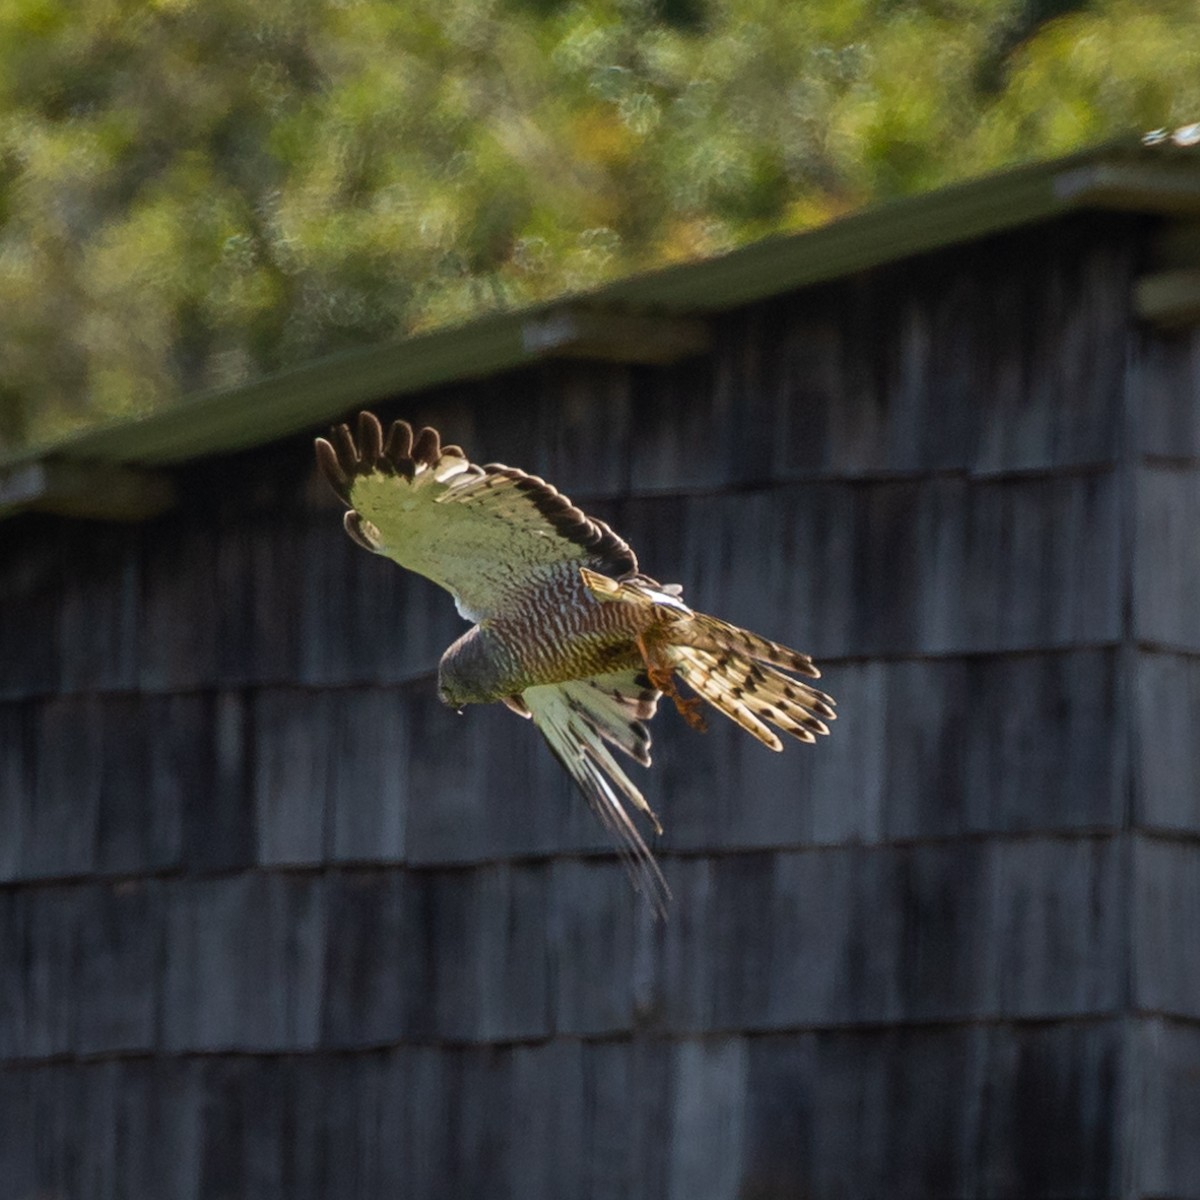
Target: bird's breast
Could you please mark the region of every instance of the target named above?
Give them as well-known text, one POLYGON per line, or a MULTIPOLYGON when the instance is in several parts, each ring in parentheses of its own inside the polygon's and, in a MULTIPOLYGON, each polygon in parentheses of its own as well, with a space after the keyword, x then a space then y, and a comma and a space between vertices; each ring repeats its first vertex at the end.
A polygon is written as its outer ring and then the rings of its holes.
POLYGON ((648 625, 647 614, 630 605, 600 602, 589 594, 574 571, 569 576, 557 578, 523 596, 520 602, 502 617, 488 622, 489 632, 512 661, 519 691, 527 687, 628 669, 642 664, 634 639, 648 625))

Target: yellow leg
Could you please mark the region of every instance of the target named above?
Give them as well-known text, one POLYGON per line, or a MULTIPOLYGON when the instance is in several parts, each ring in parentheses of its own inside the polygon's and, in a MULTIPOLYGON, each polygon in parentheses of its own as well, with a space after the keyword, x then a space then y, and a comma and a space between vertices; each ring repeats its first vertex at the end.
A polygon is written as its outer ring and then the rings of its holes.
POLYGON ((679 693, 675 682, 672 668, 662 662, 647 643, 644 636, 640 633, 635 640, 638 649, 643 659, 648 677, 653 687, 672 700, 677 710, 690 727, 700 732, 706 732, 707 726, 703 716, 699 710, 702 702, 698 697, 686 698, 679 693))

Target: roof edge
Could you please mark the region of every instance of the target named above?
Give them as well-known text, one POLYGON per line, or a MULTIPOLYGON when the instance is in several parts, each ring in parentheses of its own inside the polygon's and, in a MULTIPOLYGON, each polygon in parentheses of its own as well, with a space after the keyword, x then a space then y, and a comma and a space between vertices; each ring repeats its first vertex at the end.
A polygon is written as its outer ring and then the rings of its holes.
POLYGON ((119 419, 76 432, 51 444, 31 447, 0 460, 0 472, 50 458, 161 466, 265 443, 334 419, 358 405, 453 382, 497 374, 570 351, 537 334, 555 314, 587 312, 698 317, 1080 210, 1109 210, 1171 215, 1200 214, 1200 151, 1169 144, 1147 145, 1141 137, 1125 137, 1052 160, 1020 166, 916 196, 888 202, 802 233, 774 236, 711 259, 655 270, 581 293, 394 342, 323 357, 240 386, 199 395, 143 417, 119 419))

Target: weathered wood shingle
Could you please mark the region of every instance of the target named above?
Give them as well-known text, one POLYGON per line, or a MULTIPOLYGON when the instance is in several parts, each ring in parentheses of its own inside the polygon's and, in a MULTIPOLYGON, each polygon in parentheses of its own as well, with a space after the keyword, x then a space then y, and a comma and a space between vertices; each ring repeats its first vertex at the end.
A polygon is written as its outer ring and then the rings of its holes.
POLYGON ((321 987, 321 1044, 335 1049, 434 1040, 438 1037, 434 991, 438 954, 427 918, 433 883, 425 873, 386 871, 357 871, 332 873, 326 881, 326 936, 321 987))
POLYGON ((5 618, 0 622, 0 698, 18 698, 57 692, 61 667, 55 615, 60 598, 59 581, 63 557, 59 540, 63 537, 61 522, 35 514, 25 514, 0 523, 0 604, 5 618))
POLYGON ((1169 459, 1184 460, 1200 458, 1200 406, 1196 402, 1197 387, 1200 382, 1200 336, 1195 329, 1140 340, 1132 357, 1130 383, 1139 406, 1138 449, 1145 454, 1169 459))
MULTIPOLYGON (((653 1197, 694 1195, 698 1180, 713 1197, 863 1194, 909 1198, 1025 1195, 1028 1179, 1047 1180, 1046 1195, 1084 1198, 1115 1193, 1119 1160, 1107 1132, 1123 1094, 1117 1021, 1042 1027, 843 1031, 693 1041, 561 1042, 514 1048, 421 1048, 340 1057, 253 1058, 216 1056, 183 1060, 171 1071, 139 1061, 21 1067, 0 1074, 0 1093, 13 1117, 0 1131, 0 1145, 15 1194, 95 1195, 115 1186, 153 1180, 151 1191, 166 1199, 226 1195, 252 1183, 255 1196, 292 1200, 323 1196, 434 1195, 653 1197)), ((1151 1194, 1186 1194, 1189 1147, 1183 1127, 1160 1124, 1151 1131, 1153 1152, 1142 1174, 1151 1194)), ((1149 1076, 1166 1113, 1186 1112, 1187 1069, 1149 1076)))
POLYGON ((0 881, 11 880, 19 875, 23 846, 26 814, 34 787, 34 768, 37 756, 33 744, 34 739, 32 705, 0 701, 0 881))
POLYGON ((797 1195, 883 1195, 906 1198, 1023 1195, 1035 1179, 1042 1195, 1085 1198, 1117 1192, 1119 1163, 1110 1133, 1119 1102, 1120 1025, 1114 1022, 1051 1026, 815 1033, 796 1038, 770 1037, 750 1042, 741 1193, 771 1200, 797 1195))
POLYGON ((1074 841, 1038 839, 875 849, 844 848, 686 860, 670 864, 669 878, 678 897, 679 917, 662 931, 656 986, 656 1024, 667 1030, 710 1032, 820 1026, 1101 1014, 1118 1011, 1122 1002, 1119 966, 1124 947, 1120 916, 1125 904, 1120 852, 1116 840, 1074 841))
POLYGON ((324 880, 312 875, 246 873, 201 880, 178 880, 166 890, 166 952, 162 972, 162 1048, 168 1052, 232 1050, 293 1050, 311 1048, 318 1044, 321 1022, 321 992, 327 934, 324 880))
POLYGON ((1200 918, 1200 848, 1192 842, 1140 836, 1132 843, 1132 945, 1131 984, 1134 1004, 1138 1010, 1200 1019, 1200 993, 1195 985, 1200 966, 1200 947, 1187 932, 1200 918))
POLYGON ((176 868, 203 869, 245 865, 253 861, 251 838, 253 813, 246 803, 243 713, 238 696, 117 694, 71 696, 0 707, 0 733, 5 751, 0 776, 0 829, 6 833, 0 857, 0 880, 138 874, 176 868))
POLYGON ((970 272, 955 254, 926 259, 760 306, 741 319, 720 325, 716 372, 701 362, 647 375, 635 408, 634 487, 656 492, 708 490, 775 477, 822 475, 834 477, 955 470, 996 474, 1112 462, 1117 458, 1131 256, 1119 233, 1071 235, 1060 227, 1027 237, 1022 255, 1002 240, 980 249, 970 272))
POLYGON ((1142 1121, 1133 1185, 1138 1195, 1192 1197, 1200 1176, 1200 1033, 1194 1023, 1149 1016, 1136 1022, 1132 1031, 1130 1095, 1138 1098, 1142 1121))
MULTIPOLYGON (((147 1053, 157 1048, 161 993, 161 973, 165 957, 164 930, 166 910, 162 885, 156 881, 131 880, 110 884, 93 885, 79 891, 76 897, 78 918, 76 963, 68 993, 75 1009, 73 1050, 80 1055, 110 1055, 121 1052, 147 1053)), ((31 892, 27 903, 32 909, 41 897, 31 892)))
POLYGON ((998 652, 1110 643, 1119 639, 1121 626, 1116 479, 1110 472, 995 482, 940 477, 932 480, 802 484, 668 502, 641 500, 628 506, 624 524, 646 570, 665 580, 684 579, 689 603, 813 652, 817 658, 998 652))
MULTIPOLYGON (((256 691, 251 715, 258 861, 265 865, 316 863, 328 861, 402 861, 406 854, 407 819, 411 804, 409 778, 410 746, 409 698, 407 690, 375 688, 326 690, 269 688, 256 691)), ((432 698, 422 686, 420 699, 427 704, 432 698)))
POLYGON ((1200 789, 1195 785, 1200 778, 1200 741, 1196 737, 1195 715, 1200 709, 1200 656, 1149 651, 1140 653, 1136 660, 1136 690, 1137 736, 1135 741, 1137 789, 1135 795, 1137 825, 1183 833, 1200 831, 1200 789))
POLYGON ((639 898, 631 896, 619 867, 612 861, 560 858, 554 865, 545 918, 553 1031, 560 1036, 592 1036, 628 1031, 653 1018, 651 983, 653 930, 639 898))
POLYGON ((7 1058, 51 1058, 69 1054, 75 1050, 79 997, 75 987, 80 957, 79 934, 86 897, 79 887, 53 886, 30 891, 7 888, 0 896, 0 907, 5 911, 5 983, 6 1007, 15 1020, 3 1035, 7 1058))
POLYGON ((1135 535, 1134 634, 1139 640, 1163 647, 1194 651, 1200 650, 1200 621, 1194 599, 1200 586, 1200 546, 1194 533, 1200 520, 1200 467, 1189 464, 1157 464, 1142 466, 1136 477, 1137 501, 1135 535))

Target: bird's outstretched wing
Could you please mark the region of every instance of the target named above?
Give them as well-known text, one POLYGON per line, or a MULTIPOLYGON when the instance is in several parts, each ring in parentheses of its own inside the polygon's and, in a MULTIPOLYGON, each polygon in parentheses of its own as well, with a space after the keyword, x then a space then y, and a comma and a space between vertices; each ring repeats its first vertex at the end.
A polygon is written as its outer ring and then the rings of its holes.
POLYGON ((660 694, 641 671, 628 671, 562 683, 533 686, 520 693, 525 715, 531 718, 564 768, 572 777, 607 830, 613 836, 635 886, 662 915, 671 894, 660 869, 623 801, 638 809, 661 834, 659 821, 639 790, 625 774, 608 747, 615 746, 645 767, 650 765, 650 735, 644 722, 653 717, 660 694))
POLYGON ((361 413, 355 437, 347 425, 336 426, 329 439, 317 438, 316 449, 319 468, 336 492, 352 507, 344 519, 348 533, 361 545, 433 580, 452 594, 461 614, 474 621, 501 613, 563 564, 575 564, 618 577, 638 570, 632 549, 602 521, 588 517, 541 478, 498 464, 480 466, 470 463, 458 446, 442 446, 437 431, 427 427, 415 434, 406 421, 395 421, 386 434, 373 414, 361 413))

